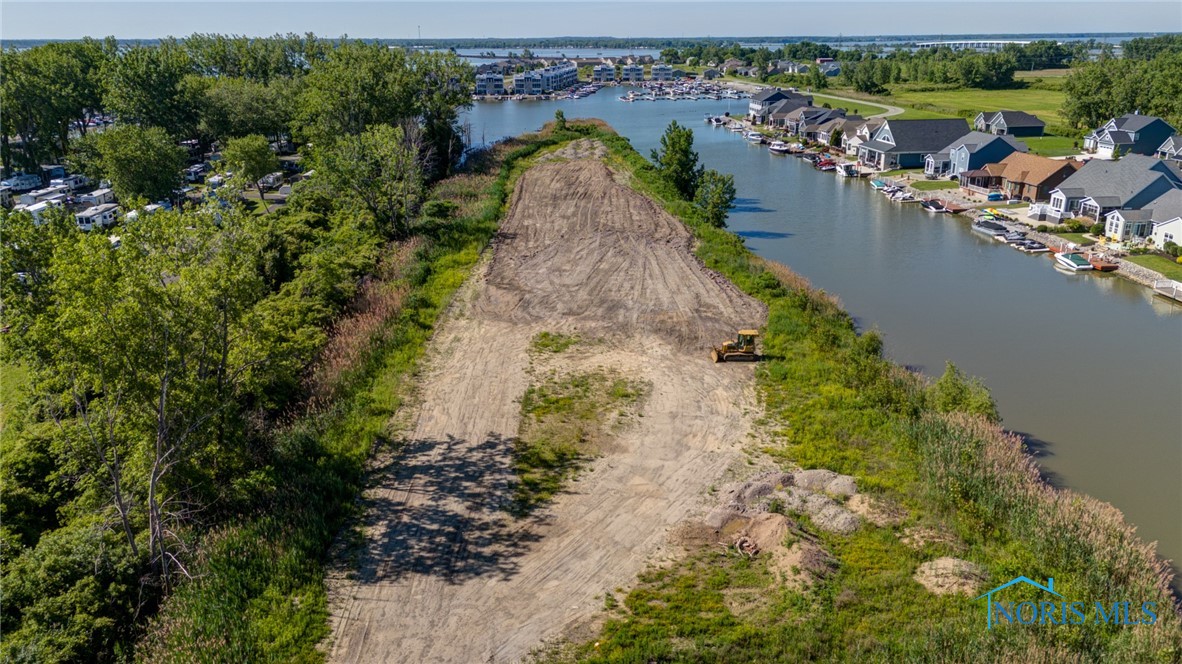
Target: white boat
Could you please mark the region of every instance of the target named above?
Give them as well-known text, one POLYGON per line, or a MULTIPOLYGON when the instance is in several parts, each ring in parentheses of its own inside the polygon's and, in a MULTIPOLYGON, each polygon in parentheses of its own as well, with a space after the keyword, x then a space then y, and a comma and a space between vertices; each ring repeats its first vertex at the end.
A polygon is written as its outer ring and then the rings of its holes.
POLYGON ((1056 264, 1060 267, 1073 271, 1082 271, 1093 270, 1094 266, 1082 255, 1075 253, 1060 253, 1055 256, 1056 264))
POLYGON ((979 232, 992 237, 999 235, 1003 235, 1008 231, 1003 225, 988 221, 977 221, 972 224, 972 230, 979 232))
POLYGON ((764 136, 760 133, 756 131, 748 131, 744 133, 744 139, 751 143, 757 144, 761 144, 764 140, 764 136))
POLYGON ((860 174, 855 164, 851 163, 844 163, 837 166, 837 175, 841 177, 858 177, 860 174))
POLYGON ((732 132, 737 133, 744 131, 743 125, 737 122, 732 122, 727 125, 727 129, 732 132))
POLYGON ((790 145, 782 141, 773 141, 769 146, 769 151, 775 154, 787 154, 792 151, 790 145))

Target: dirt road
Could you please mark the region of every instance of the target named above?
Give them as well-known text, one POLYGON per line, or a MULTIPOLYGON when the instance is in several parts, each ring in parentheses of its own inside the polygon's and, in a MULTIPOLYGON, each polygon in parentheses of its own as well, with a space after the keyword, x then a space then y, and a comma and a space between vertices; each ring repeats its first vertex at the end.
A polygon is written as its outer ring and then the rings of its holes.
MULTIPOLYGON (((733 334, 735 328, 761 325, 767 312, 728 282, 703 268, 690 252, 691 236, 680 223, 617 181, 601 160, 580 159, 540 164, 520 179, 490 261, 462 292, 433 344, 416 417, 402 452, 380 470, 367 496, 366 542, 353 578, 330 583, 333 636, 329 658, 335 662, 517 662, 542 642, 588 622, 603 608, 603 592, 631 584, 637 573, 664 549, 667 531, 697 508, 706 490, 737 457, 755 408, 751 365, 709 364, 706 344, 733 334), (529 384, 530 340, 539 331, 572 333, 594 341, 544 359, 565 369, 610 367, 653 385, 637 421, 551 505, 532 517, 516 520, 502 509, 511 495, 511 451, 520 416, 519 399, 529 384)), ((570 157, 588 154, 585 144, 567 150, 570 157)))

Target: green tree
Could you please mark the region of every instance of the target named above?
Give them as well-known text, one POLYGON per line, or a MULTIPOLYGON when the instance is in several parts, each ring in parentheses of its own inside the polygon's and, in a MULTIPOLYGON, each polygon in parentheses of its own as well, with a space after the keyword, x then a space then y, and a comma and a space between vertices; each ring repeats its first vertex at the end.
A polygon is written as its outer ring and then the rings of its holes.
POLYGON ((317 179, 321 178, 332 189, 350 194, 390 235, 405 236, 409 229, 409 221, 423 198, 423 175, 419 160, 419 152, 412 137, 408 137, 403 129, 379 124, 371 127, 359 135, 346 135, 316 152, 317 179))
POLYGON ((996 404, 988 390, 978 379, 965 376, 952 362, 947 362, 945 374, 929 389, 929 398, 933 407, 940 412, 964 412, 983 416, 992 421, 997 421, 999 417, 996 404))
POLYGON ((215 80, 204 90, 199 127, 202 133, 214 139, 224 141, 228 139, 255 134, 274 137, 286 132, 291 115, 288 109, 290 105, 286 88, 292 88, 292 83, 280 81, 267 85, 243 78, 220 78, 215 80))
POLYGON ((566 131, 567 125, 565 115, 562 110, 555 110, 555 126, 556 130, 561 131, 566 131))
POLYGON ((662 177, 671 184, 684 199, 693 201, 703 172, 703 167, 699 165, 699 156, 693 149, 693 132, 690 128, 679 125, 676 121, 672 121, 660 139, 660 150, 653 150, 651 157, 662 177))
POLYGON ((733 206, 736 195, 733 175, 727 174, 721 174, 711 168, 703 172, 697 190, 694 201, 702 211, 705 221, 715 227, 725 227, 728 213, 733 206))
POLYGON ((254 134, 239 138, 229 139, 222 151, 222 157, 228 168, 234 171, 235 175, 240 175, 246 182, 254 184, 258 192, 260 200, 263 200, 263 193, 258 183, 265 176, 278 170, 279 164, 277 156, 271 149, 266 137, 258 134, 254 134))
POLYGON ((109 179, 117 198, 126 202, 140 197, 155 201, 168 198, 181 181, 181 171, 185 163, 186 153, 164 129, 157 127, 146 128, 134 125, 119 125, 101 133, 93 134, 76 143, 73 162, 91 177, 109 179))
POLYGON ((809 69, 808 77, 809 85, 813 90, 822 90, 828 87, 828 81, 826 76, 819 66, 814 66, 809 69))
POLYGON ((168 41, 157 47, 135 46, 108 63, 103 72, 106 85, 105 104, 123 122, 161 128, 178 138, 188 138, 196 128, 203 83, 194 73, 191 60, 181 48, 168 41))
POLYGON ((840 129, 836 129, 831 133, 829 143, 830 147, 838 147, 842 145, 842 140, 844 136, 844 131, 840 129))

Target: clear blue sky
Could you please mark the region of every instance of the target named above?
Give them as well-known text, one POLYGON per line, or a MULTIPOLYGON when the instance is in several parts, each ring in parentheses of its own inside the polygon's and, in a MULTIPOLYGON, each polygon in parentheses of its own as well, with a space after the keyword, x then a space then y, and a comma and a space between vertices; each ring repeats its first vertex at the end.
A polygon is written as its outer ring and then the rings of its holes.
POLYGON ((297 0, 238 2, 211 0, 158 0, 151 2, 60 1, 40 0, 34 2, 1 0, 0 5, 0 36, 4 39, 65 38, 113 35, 120 38, 151 38, 205 31, 253 36, 308 31, 327 37, 415 38, 420 28, 423 38, 462 37, 635 36, 744 36, 1035 33, 1058 32, 1182 32, 1182 1, 1047 0, 1027 2, 990 2, 986 0, 939 0, 912 2, 821 0, 768 2, 704 1, 664 1, 635 3, 558 0, 527 2, 481 2, 442 0, 431 2, 308 2, 297 0))

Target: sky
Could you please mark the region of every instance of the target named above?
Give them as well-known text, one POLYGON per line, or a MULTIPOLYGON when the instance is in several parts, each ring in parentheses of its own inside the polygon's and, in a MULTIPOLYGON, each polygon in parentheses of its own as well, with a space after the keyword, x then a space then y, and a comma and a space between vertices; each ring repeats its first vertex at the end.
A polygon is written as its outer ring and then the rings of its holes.
POLYGON ((218 0, 157 0, 149 2, 63 1, 52 0, 20 1, 0 0, 0 39, 63 39, 111 35, 127 39, 181 36, 203 31, 251 36, 312 32, 324 37, 393 38, 601 36, 634 37, 906 35, 911 34, 991 34, 1097 32, 1182 32, 1182 0, 1156 1, 1042 0, 1026 2, 989 2, 981 0, 927 0, 916 2, 849 0, 793 0, 776 2, 698 1, 599 2, 595 0, 555 0, 516 2, 481 2, 450 0, 427 2, 336 2, 289 0, 230 2, 218 0))

